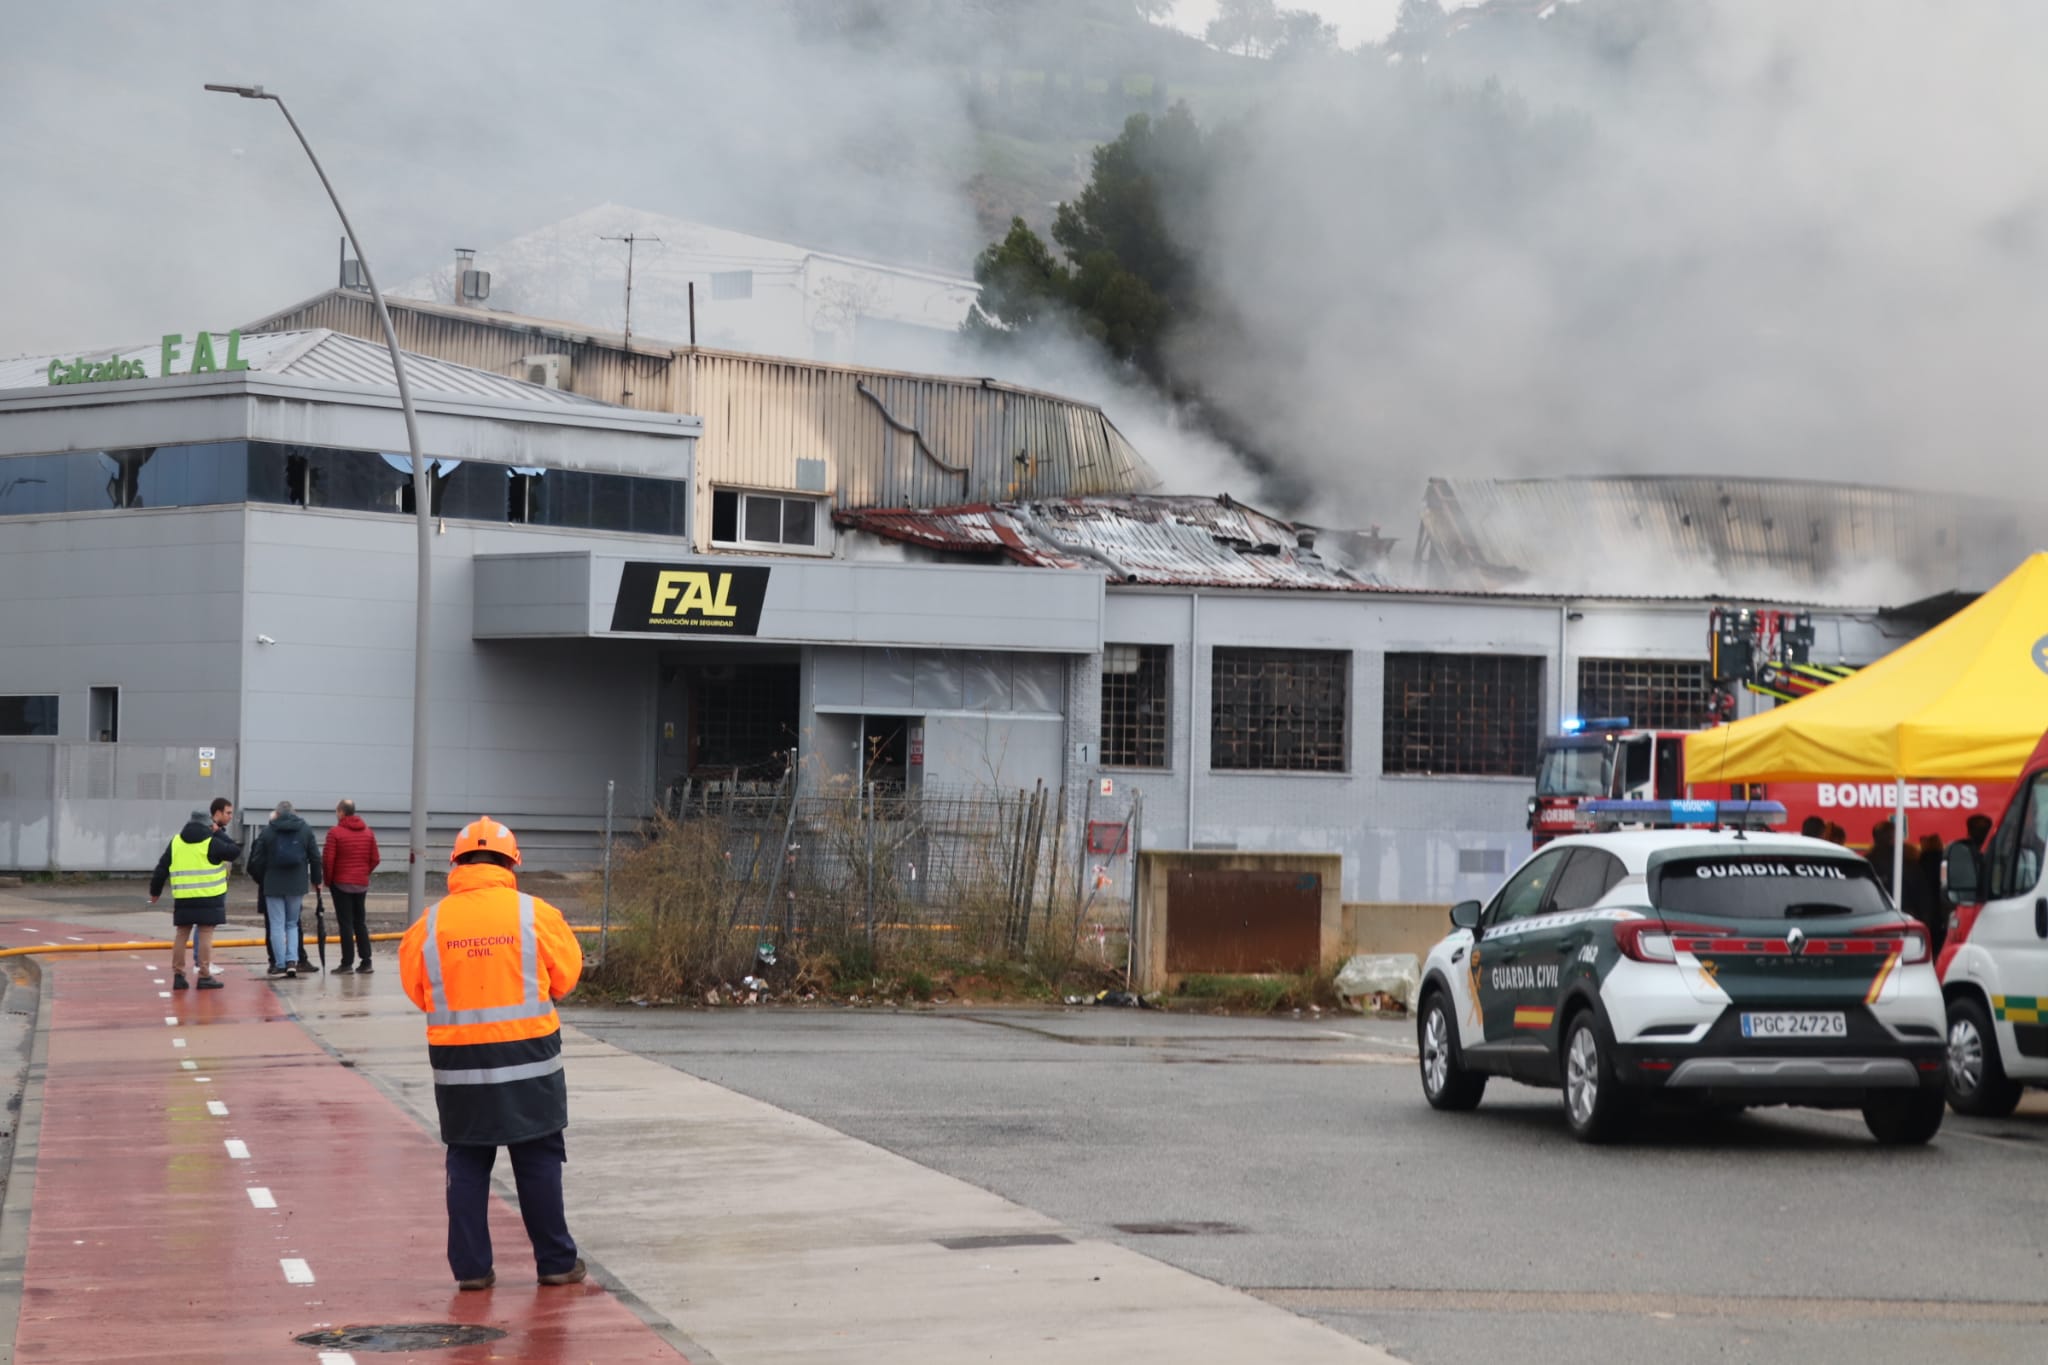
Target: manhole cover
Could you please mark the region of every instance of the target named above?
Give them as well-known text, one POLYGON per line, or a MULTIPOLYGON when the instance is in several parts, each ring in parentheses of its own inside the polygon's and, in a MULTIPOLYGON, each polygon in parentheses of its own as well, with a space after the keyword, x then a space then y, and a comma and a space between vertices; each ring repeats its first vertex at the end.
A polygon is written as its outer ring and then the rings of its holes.
POLYGON ((1167 1236, 1234 1235, 1246 1231, 1241 1226, 1224 1222, 1185 1221, 1121 1223, 1112 1225, 1117 1231, 1133 1236, 1167 1236))
POLYGON ((448 1323, 355 1326, 307 1333, 295 1338, 300 1344, 325 1350, 341 1350, 371 1353, 393 1353, 450 1348, 498 1340, 507 1335, 503 1330, 486 1326, 448 1323))

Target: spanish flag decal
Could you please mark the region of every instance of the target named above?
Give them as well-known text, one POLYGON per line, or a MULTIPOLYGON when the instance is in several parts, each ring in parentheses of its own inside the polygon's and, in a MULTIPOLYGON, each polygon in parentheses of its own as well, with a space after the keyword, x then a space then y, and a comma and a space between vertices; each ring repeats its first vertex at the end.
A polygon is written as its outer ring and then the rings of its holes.
POLYGON ((1887 956, 1878 970, 1865 998, 1865 1004, 1873 1004, 1877 1002, 1883 990, 1899 961, 1900 953, 1894 951, 1887 956))
POLYGON ((1548 1029, 1552 1024, 1556 1012, 1554 1007, 1518 1006, 1514 1010, 1513 1024, 1516 1029, 1548 1029))

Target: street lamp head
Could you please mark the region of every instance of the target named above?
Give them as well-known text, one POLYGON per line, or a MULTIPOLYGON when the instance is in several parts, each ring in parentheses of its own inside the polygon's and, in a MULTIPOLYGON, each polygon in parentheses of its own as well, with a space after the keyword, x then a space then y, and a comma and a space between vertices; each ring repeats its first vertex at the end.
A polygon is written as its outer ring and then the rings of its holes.
POLYGON ((207 83, 203 88, 209 92, 230 93, 249 99, 273 99, 276 97, 268 93, 259 85, 236 85, 207 83))

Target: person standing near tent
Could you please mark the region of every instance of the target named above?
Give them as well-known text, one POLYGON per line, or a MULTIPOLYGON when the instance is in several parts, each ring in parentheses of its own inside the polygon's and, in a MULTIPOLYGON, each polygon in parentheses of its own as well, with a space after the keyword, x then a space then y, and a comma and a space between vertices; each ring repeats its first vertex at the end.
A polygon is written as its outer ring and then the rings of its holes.
POLYGON ((442 1139, 446 1145, 447 1260, 460 1291, 489 1290, 496 1282, 488 1215, 491 1173, 498 1146, 507 1147, 541 1285, 567 1285, 583 1281, 587 1271, 567 1227, 561 1194, 568 1106, 556 1002, 575 989, 583 965, 580 946, 557 908, 517 889, 519 848, 511 829, 486 816, 459 831, 452 850, 447 894, 406 931, 398 952, 405 994, 427 1015, 427 1041, 442 1139))
POLYGON ((235 810, 231 800, 217 796, 204 816, 196 810, 177 836, 171 840, 150 879, 149 901, 156 904, 167 883, 172 891, 174 935, 172 957, 174 990, 189 989, 184 967, 187 940, 192 939, 198 989, 220 989, 224 985, 212 971, 213 930, 225 922, 230 865, 241 855, 241 849, 225 832, 235 810))
POLYGON ((1872 826, 1870 846, 1866 856, 1872 865, 1878 880, 1895 904, 1900 903, 1900 897, 1894 882, 1894 874, 1896 854, 1894 820, 1887 818, 1872 826))
POLYGON ((1922 899, 1927 914, 1918 916, 1928 931, 1931 952, 1938 955, 1945 939, 1947 917, 1943 880, 1944 848, 1939 834, 1927 834, 1919 843, 1918 865, 1922 899))

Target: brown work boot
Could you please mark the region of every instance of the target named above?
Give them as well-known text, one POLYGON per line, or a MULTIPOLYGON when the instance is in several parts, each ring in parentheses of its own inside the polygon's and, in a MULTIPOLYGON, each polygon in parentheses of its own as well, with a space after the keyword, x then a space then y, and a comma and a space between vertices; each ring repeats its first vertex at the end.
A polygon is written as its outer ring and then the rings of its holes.
POLYGON ((480 1277, 458 1280, 457 1285, 459 1291, 474 1291, 489 1290, 495 1286, 495 1273, 493 1269, 480 1277))
POLYGON ((581 1282, 587 1278, 587 1267, 582 1259, 578 1258, 570 1270, 553 1274, 543 1274, 538 1277, 540 1284, 546 1286, 563 1286, 581 1282))

